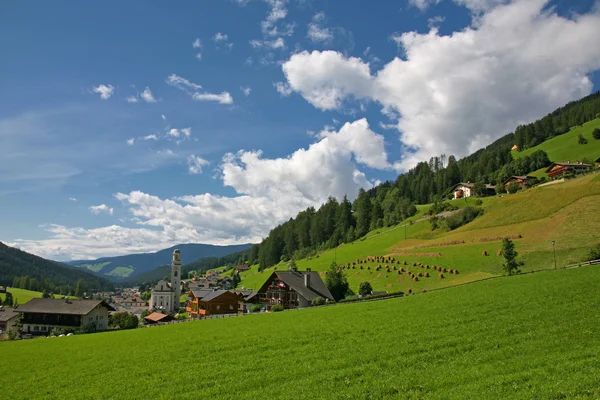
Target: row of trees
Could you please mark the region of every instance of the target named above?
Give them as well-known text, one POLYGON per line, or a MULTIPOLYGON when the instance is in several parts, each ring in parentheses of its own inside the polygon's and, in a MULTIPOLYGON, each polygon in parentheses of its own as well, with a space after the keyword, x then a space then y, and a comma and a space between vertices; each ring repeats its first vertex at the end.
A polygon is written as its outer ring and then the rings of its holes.
POLYGON ((16 276, 13 278, 12 287, 21 289, 42 292, 50 297, 51 294, 57 294, 67 296, 83 297, 86 292, 89 288, 86 282, 82 278, 78 279, 75 287, 69 285, 59 286, 54 285, 48 277, 43 280, 38 280, 37 278, 26 275, 24 276, 16 276))
POLYGON ((552 137, 566 133, 571 127, 576 126, 600 117, 600 92, 597 92, 577 101, 571 102, 549 114, 543 118, 530 124, 519 126, 515 131, 515 143, 522 149, 530 148, 539 144, 552 137))

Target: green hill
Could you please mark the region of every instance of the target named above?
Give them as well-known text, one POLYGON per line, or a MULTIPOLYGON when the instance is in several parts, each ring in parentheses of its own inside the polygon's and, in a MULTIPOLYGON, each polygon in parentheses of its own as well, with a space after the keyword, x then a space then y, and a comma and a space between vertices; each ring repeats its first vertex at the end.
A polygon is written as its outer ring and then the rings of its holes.
POLYGON ((600 397, 600 339, 597 285, 600 275, 599 267, 585 267, 495 279, 455 288, 389 300, 186 323, 160 327, 49 339, 40 339, 0 343, 3 363, 12 367, 3 369, 3 389, 13 399, 40 398, 98 399, 143 398, 169 399, 180 398, 365 399, 493 399, 595 399, 600 397))
POLYGON ((521 158, 529 155, 538 150, 542 150, 546 152, 551 161, 579 161, 585 158, 594 161, 600 157, 600 140, 593 139, 592 133, 595 128, 600 128, 600 118, 588 122, 580 126, 574 127, 567 133, 549 139, 539 145, 520 152, 513 152, 513 158, 521 158), (578 138, 580 133, 589 142, 586 144, 578 144, 578 138))
MULTIPOLYGON (((30 300, 34 298, 42 298, 43 293, 42 292, 27 290, 26 289, 12 288, 9 287, 8 290, 13 296, 13 301, 16 300, 18 301, 18 304, 24 304, 30 300)), ((0 294, 0 302, 4 300, 6 296, 5 294, 0 294)), ((59 295, 55 295, 55 297, 59 298, 59 295)), ((73 295, 71 298, 75 298, 73 295)))
MULTIPOLYGON (((366 238, 321 253, 316 257, 297 261, 298 268, 302 270, 307 268, 324 273, 336 257, 338 266, 376 255, 391 255, 402 262, 406 261, 408 265, 397 265, 418 272, 429 272, 431 276, 415 282, 405 274, 399 275, 393 270, 389 273, 373 270, 378 263, 370 262, 345 271, 352 288, 356 292, 361 281, 369 281, 375 290, 396 291, 431 289, 448 286, 503 274, 502 267, 503 258, 497 255, 502 237, 519 235, 523 237, 514 239, 516 247, 525 263, 524 271, 553 268, 554 256, 551 241, 556 240, 557 265, 564 265, 581 261, 595 242, 600 242, 600 214, 597 209, 600 198, 600 176, 590 175, 566 182, 534 188, 511 195, 487 198, 483 202, 484 214, 469 224, 450 232, 432 231, 430 224, 422 215, 426 207, 420 207, 417 215, 409 220, 420 221, 406 227, 408 239, 404 239, 405 232, 404 225, 371 232, 366 238), (459 275, 445 274, 442 280, 437 272, 418 267, 412 267, 412 263, 458 269, 459 275), (489 256, 482 255, 485 250, 489 256)), ((288 268, 284 262, 260 272, 255 265, 249 271, 242 273, 242 286, 255 289, 261 286, 275 268, 288 268)), ((470 198, 466 200, 455 200, 450 203, 462 206, 475 204, 476 199, 470 198)))

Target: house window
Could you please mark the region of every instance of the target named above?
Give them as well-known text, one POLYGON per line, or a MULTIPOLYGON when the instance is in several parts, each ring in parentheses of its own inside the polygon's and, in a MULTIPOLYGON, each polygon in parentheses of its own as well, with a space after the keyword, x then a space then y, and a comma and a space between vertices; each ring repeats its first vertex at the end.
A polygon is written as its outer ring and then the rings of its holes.
POLYGON ((217 305, 216 308, 216 310, 220 310, 220 305, 217 305))
POLYGON ((39 327, 38 326, 34 326, 34 331, 39 331, 39 327))
POLYGON ((233 310, 233 307, 230 303, 229 308, 231 310, 233 310))

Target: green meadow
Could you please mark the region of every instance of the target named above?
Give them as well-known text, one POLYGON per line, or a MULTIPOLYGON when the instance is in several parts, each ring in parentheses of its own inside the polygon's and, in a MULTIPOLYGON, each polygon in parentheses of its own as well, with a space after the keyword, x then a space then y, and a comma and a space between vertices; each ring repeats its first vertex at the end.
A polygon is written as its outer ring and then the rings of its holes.
MULTIPOLYGON (((421 278, 416 283, 405 274, 398 275, 396 271, 385 272, 374 270, 378 263, 357 264, 354 269, 345 270, 352 289, 356 291, 361 281, 369 281, 375 290, 390 292, 439 288, 501 275, 503 259, 498 254, 503 236, 515 236, 514 242, 525 264, 523 271, 540 270, 554 267, 554 251, 551 241, 555 240, 557 266, 566 265, 582 261, 591 247, 600 242, 600 214, 597 209, 600 198, 600 180, 594 174, 561 183, 529 189, 515 194, 483 199, 484 214, 469 224, 450 232, 432 231, 429 221, 422 218, 427 206, 420 207, 417 215, 411 219, 415 223, 373 231, 366 238, 325 251, 312 258, 296 261, 299 269, 311 268, 324 274, 334 259, 341 265, 365 259, 369 256, 382 255, 392 255, 402 262, 406 261, 408 265, 396 265, 415 272, 430 272, 431 278, 421 278), (412 267, 414 263, 459 270, 459 274, 439 277, 439 273, 419 267, 412 267)), ((260 287, 275 269, 287 269, 285 262, 261 272, 254 266, 242 275, 241 286, 254 289, 260 287)), ((477 199, 451 201, 458 206, 474 205, 477 199)))
POLYGON ((592 133, 595 128, 600 128, 600 118, 588 122, 580 126, 574 127, 568 132, 562 135, 557 136, 538 145, 520 152, 512 152, 514 158, 520 158, 529 155, 538 150, 542 150, 546 152, 551 161, 579 161, 585 158, 594 161, 600 157, 600 140, 596 140, 592 137, 592 133), (588 144, 578 144, 578 136, 581 133, 587 140, 588 144))
MULTIPOLYGON (((23 289, 15 288, 8 288, 8 292, 12 293, 13 297, 13 301, 16 300, 18 301, 18 304, 24 304, 30 300, 34 298, 42 298, 42 292, 32 291, 23 289)), ((0 294, 0 301, 4 301, 6 294, 0 294)))
POLYGON ((13 399, 113 399, 130 398, 307 399, 595 399, 600 398, 600 298, 597 292, 600 268, 593 266, 566 270, 554 270, 495 279, 452 288, 393 299, 187 323, 134 330, 0 343, 3 365, 3 396, 13 399))

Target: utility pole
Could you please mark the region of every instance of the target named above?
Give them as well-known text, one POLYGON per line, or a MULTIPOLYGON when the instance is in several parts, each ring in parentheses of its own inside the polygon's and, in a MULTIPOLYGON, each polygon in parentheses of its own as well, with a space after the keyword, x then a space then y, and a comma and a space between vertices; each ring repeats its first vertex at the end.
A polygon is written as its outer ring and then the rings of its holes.
POLYGON ((404 226, 405 230, 405 241, 407 238, 407 226, 408 222, 405 222, 404 226))
POLYGON ((554 257, 554 269, 557 269, 556 252, 555 247, 555 240, 552 240, 553 249, 554 257))

